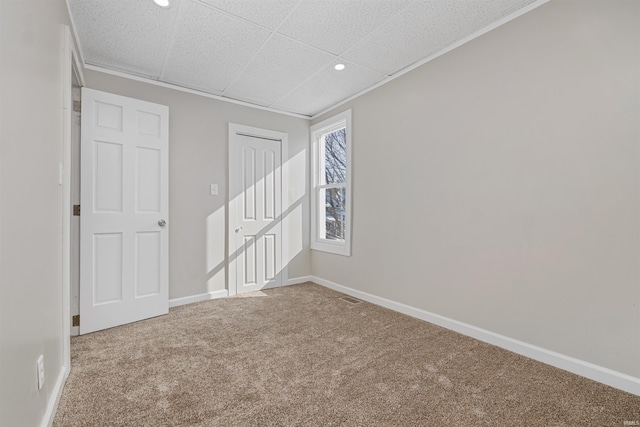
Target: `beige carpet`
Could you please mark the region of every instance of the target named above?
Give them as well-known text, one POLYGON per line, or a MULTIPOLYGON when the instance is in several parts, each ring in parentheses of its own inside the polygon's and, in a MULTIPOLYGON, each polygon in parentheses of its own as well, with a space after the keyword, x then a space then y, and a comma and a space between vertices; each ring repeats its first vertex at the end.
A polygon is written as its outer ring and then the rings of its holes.
POLYGON ((342 295, 314 284, 304 284, 174 308, 164 316, 72 339, 72 369, 61 399, 54 426, 420 426, 624 426, 626 422, 640 421, 640 398, 430 324, 365 302, 354 305, 337 298, 342 295))

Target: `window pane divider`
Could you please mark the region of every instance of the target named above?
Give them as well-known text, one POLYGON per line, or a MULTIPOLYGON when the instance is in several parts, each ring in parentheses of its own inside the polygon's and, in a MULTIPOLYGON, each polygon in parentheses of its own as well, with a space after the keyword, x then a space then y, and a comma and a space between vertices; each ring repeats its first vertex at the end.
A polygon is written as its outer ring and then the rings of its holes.
POLYGON ((347 186, 346 182, 341 182, 343 183, 324 184, 318 185, 317 188, 320 189, 324 189, 343 188, 347 186))

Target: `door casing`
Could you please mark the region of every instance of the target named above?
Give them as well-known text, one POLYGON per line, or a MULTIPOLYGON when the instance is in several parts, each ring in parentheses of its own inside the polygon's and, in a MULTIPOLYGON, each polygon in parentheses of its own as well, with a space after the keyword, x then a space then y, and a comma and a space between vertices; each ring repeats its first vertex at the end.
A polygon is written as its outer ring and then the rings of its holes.
POLYGON ((75 262, 71 254, 71 223, 72 219, 71 200, 71 187, 72 179, 78 179, 72 176, 72 169, 71 148, 74 129, 72 121, 73 115, 73 86, 80 87, 84 86, 84 78, 81 62, 73 38, 70 27, 64 26, 62 30, 64 47, 62 51, 64 68, 62 75, 63 98, 62 102, 63 120, 63 143, 61 159, 62 209, 62 257, 61 261, 62 281, 62 322, 63 364, 65 371, 65 380, 71 368, 70 351, 71 317, 71 269, 75 262))

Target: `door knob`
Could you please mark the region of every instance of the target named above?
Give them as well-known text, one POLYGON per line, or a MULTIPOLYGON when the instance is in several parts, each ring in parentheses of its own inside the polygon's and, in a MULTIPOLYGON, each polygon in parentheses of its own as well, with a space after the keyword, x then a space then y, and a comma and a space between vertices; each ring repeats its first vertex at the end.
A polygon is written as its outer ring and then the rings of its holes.
POLYGON ((239 227, 235 229, 236 234, 237 233, 242 230, 244 229, 242 228, 244 227, 240 226, 239 227))
POLYGON ((166 225, 166 221, 164 219, 160 219, 158 222, 158 225, 162 227, 164 227, 166 225))

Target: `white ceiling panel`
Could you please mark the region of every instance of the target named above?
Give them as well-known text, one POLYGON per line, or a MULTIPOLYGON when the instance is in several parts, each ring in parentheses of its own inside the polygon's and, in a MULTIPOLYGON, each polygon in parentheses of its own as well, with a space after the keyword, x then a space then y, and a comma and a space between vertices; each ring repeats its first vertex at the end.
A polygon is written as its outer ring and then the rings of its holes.
POLYGON ((180 5, 173 42, 170 49, 170 54, 162 75, 162 79, 187 86, 222 92, 234 79, 247 63, 258 51, 269 35, 267 30, 229 16, 209 6, 191 1, 185 1, 180 5))
POLYGON ((383 80, 386 76, 363 68, 351 63, 346 63, 346 69, 337 72, 331 64, 283 98, 274 103, 274 107, 287 111, 298 112, 308 115, 317 113, 347 98, 346 94, 355 94, 383 80))
POLYGON ((334 60, 333 56, 313 48, 288 39, 278 35, 274 35, 261 50, 257 56, 252 60, 238 78, 225 92, 225 96, 257 103, 264 105, 270 105, 285 95, 294 87, 306 80, 319 70, 334 60))
POLYGON ((275 29, 282 23, 285 18, 301 0, 202 0, 202 1, 235 15, 271 29, 275 29))
POLYGON ((530 4, 535 0, 454 0, 448 1, 432 0, 418 3, 406 8, 371 35, 363 40, 342 56, 347 59, 386 74, 391 75, 424 58, 433 54, 506 16, 516 8, 530 4), (384 57, 385 61, 380 61, 378 57, 384 57))
POLYGON ((507 16, 516 17, 519 9, 542 5, 548 0, 170 0, 170 6, 162 9, 151 0, 67 0, 84 61, 105 69, 147 77, 161 82, 302 115, 313 115, 384 80, 391 80, 395 74, 493 25, 507 16), (331 66, 340 62, 347 62, 347 68, 340 73, 331 66))
POLYGON ((324 0, 305 0, 294 11, 284 24, 280 27, 279 32, 306 43, 337 55, 341 54, 359 40, 384 23, 410 2, 399 0, 370 0, 366 1, 324 0))
MULTIPOLYGON (((177 8, 161 9, 151 2, 142 0, 71 0, 69 4, 86 62, 128 72, 157 78, 160 74, 170 37, 167 28, 172 28, 177 8)), ((175 5, 179 6, 179 0, 175 0, 175 5)))

